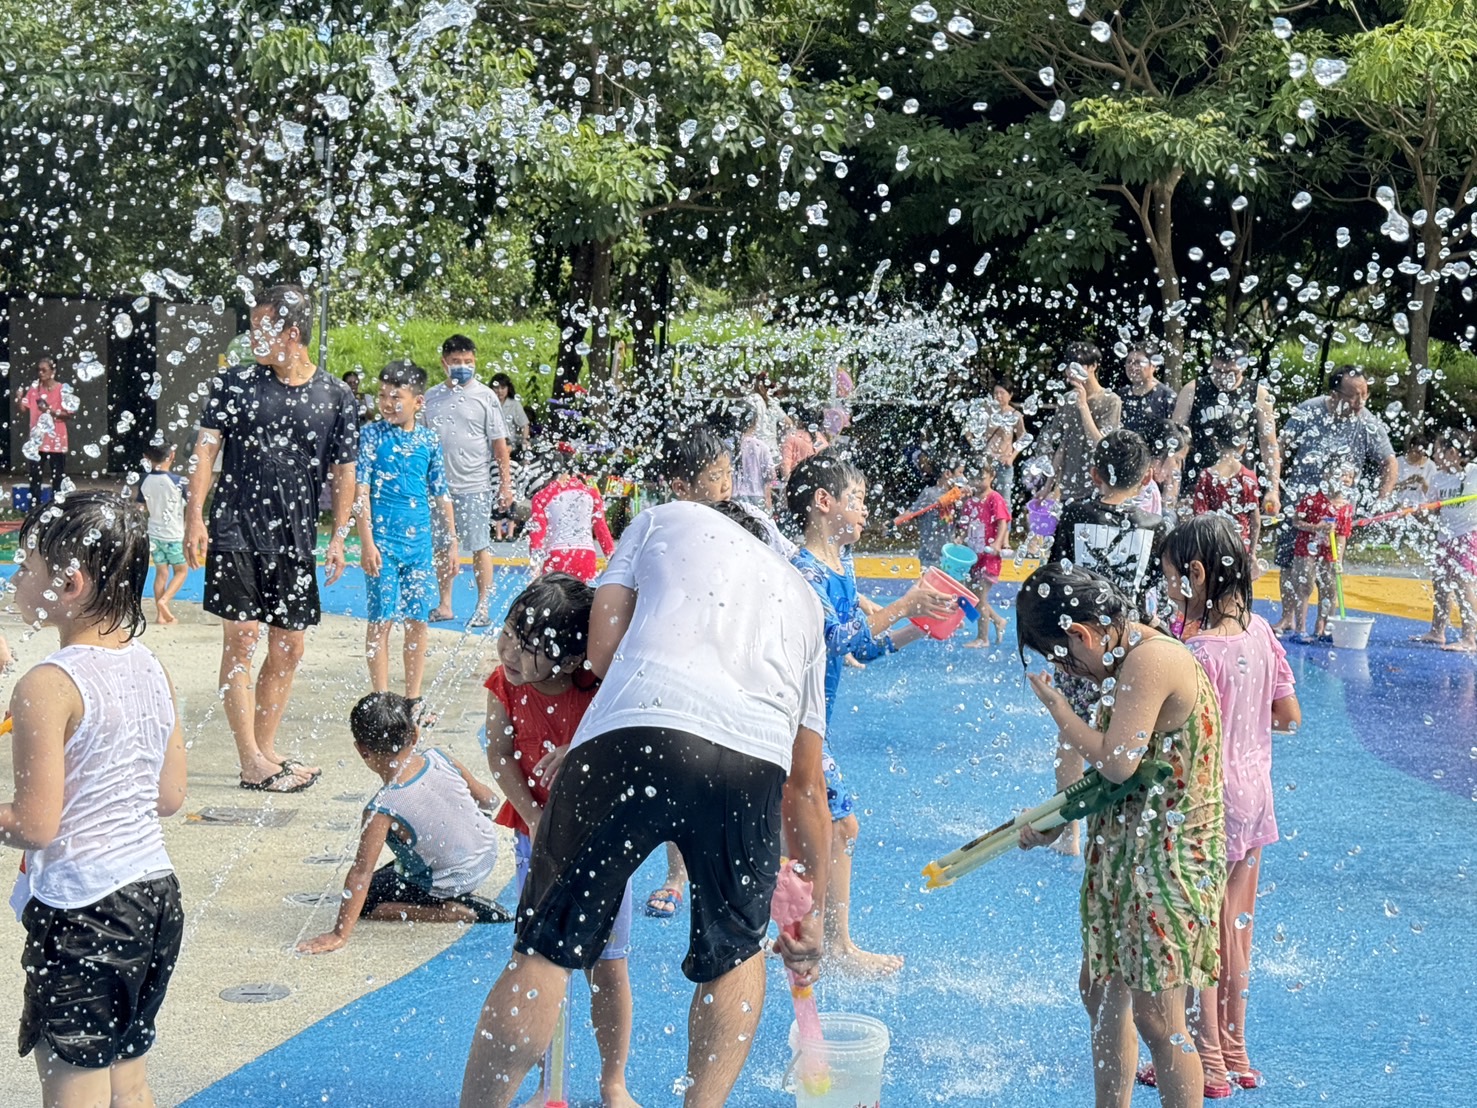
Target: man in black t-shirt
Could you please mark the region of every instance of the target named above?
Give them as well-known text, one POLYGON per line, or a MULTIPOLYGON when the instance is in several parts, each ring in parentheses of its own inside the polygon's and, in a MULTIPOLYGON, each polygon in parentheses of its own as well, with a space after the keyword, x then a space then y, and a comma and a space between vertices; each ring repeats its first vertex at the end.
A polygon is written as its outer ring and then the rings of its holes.
POLYGON ((1157 367, 1147 352, 1141 349, 1133 349, 1123 363, 1128 384, 1116 390, 1122 402, 1121 426, 1147 439, 1149 430, 1160 420, 1169 418, 1173 413, 1176 403, 1176 393, 1171 387, 1157 379, 1157 367))
POLYGON ((352 390, 310 362, 307 344, 312 328, 312 306, 303 288, 286 284, 267 290, 251 313, 251 339, 258 363, 228 368, 212 381, 191 466, 185 541, 188 564, 206 568, 204 609, 224 619, 220 682, 227 715, 239 753, 241 788, 282 793, 300 791, 315 782, 319 770, 276 755, 275 738, 303 651, 305 629, 320 622, 315 558, 319 496, 332 476, 334 527, 325 558, 329 585, 341 575, 353 501, 358 425, 352 390), (266 623, 268 651, 253 688, 250 669, 266 623), (218 456, 222 465, 207 527, 203 513, 218 456))

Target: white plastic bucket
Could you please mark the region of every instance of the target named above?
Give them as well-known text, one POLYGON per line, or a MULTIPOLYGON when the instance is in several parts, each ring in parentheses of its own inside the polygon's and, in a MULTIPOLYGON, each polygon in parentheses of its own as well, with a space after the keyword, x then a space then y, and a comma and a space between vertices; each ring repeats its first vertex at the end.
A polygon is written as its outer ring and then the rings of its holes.
POLYGON ((1363 650, 1367 647, 1375 619, 1368 617, 1329 617, 1328 624, 1335 648, 1354 650, 1363 650))
POLYGON ((797 1108, 880 1108, 884 1058, 891 1042, 887 1027, 878 1020, 867 1016, 841 1013, 821 1013, 820 1020, 825 1041, 817 1047, 806 1046, 816 1051, 825 1064, 828 1081, 818 1082, 809 1090, 802 1085, 797 1070, 799 1059, 799 1033, 797 1024, 791 1023, 789 1038, 792 1060, 785 1079, 785 1089, 796 1096, 797 1108))

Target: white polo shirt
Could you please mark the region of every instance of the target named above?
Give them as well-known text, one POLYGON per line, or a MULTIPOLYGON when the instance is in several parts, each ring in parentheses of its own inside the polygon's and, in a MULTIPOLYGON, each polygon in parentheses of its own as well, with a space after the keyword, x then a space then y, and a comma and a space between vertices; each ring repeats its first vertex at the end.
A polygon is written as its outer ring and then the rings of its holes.
POLYGON ((825 734, 825 652, 823 614, 818 597, 788 562, 738 524, 703 504, 676 501, 643 511, 626 530, 597 585, 618 584, 638 592, 634 615, 606 676, 576 732, 572 746, 617 729, 642 726, 677 729, 782 767, 788 774, 796 731, 801 727, 825 734))

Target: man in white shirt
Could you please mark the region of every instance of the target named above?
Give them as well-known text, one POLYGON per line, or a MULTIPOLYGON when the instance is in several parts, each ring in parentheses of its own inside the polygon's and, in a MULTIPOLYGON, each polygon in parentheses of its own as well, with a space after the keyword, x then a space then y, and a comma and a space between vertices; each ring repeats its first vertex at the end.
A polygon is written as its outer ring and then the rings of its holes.
MULTIPOLYGON (((500 403, 494 391, 476 379, 476 344, 468 337, 454 334, 442 344, 442 361, 448 380, 426 391, 423 419, 441 438, 448 487, 452 501, 458 550, 472 555, 478 600, 470 626, 479 627, 488 625, 487 603, 493 580, 491 522, 494 494, 491 472, 494 462, 499 471, 498 507, 508 509, 514 498, 510 454, 500 403)), ((452 593, 458 568, 447 555, 452 538, 440 528, 438 512, 432 516, 440 601, 430 618, 434 622, 453 620, 452 593)))
POLYGON ((788 967, 808 983, 818 976, 830 823, 820 756, 825 719, 823 618, 818 599, 792 567, 766 546, 734 506, 675 502, 642 512, 628 528, 599 583, 590 623, 588 662, 603 681, 564 758, 534 844, 532 868, 519 906, 514 955, 484 1005, 464 1076, 462 1106, 507 1106, 551 1035, 569 972, 594 965, 606 941, 628 878, 660 843, 675 841, 687 862, 691 889, 691 934, 683 973, 698 986, 689 1017, 689 1108, 723 1105, 747 1058, 763 1005, 765 971, 760 951, 778 871, 781 837, 813 887, 814 907, 795 937, 776 944, 788 967))

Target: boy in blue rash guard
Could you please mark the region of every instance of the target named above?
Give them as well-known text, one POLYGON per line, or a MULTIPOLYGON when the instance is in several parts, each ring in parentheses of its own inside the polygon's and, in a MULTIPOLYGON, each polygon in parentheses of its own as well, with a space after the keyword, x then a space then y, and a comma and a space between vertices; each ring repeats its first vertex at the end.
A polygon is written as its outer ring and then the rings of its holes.
POLYGON ((389 686, 389 641, 392 622, 403 620, 405 629, 404 646, 405 694, 415 711, 419 708, 427 638, 427 623, 438 594, 432 559, 431 501, 442 513, 452 541, 450 556, 456 558, 453 513, 445 473, 441 441, 435 432, 416 423, 423 404, 427 372, 412 362, 398 361, 387 365, 380 374, 379 403, 382 420, 366 425, 361 432, 356 473, 357 518, 362 542, 361 557, 368 593, 367 663, 373 691, 386 692, 389 686))
MULTIPOLYGON (((865 477, 856 466, 828 452, 822 452, 796 465, 785 490, 789 511, 804 524, 803 544, 791 561, 822 601, 827 659, 825 682, 827 723, 831 718, 845 658, 849 655, 863 662, 891 653, 924 635, 913 623, 892 631, 894 624, 916 616, 939 617, 950 614, 955 599, 919 583, 887 607, 879 607, 859 598, 849 546, 860 536, 867 519, 865 477)), ((849 933, 849 901, 853 850, 859 830, 852 797, 845 793, 843 779, 827 744, 823 758, 832 822, 832 855, 826 903, 826 948, 838 970, 860 976, 883 976, 897 971, 904 961, 900 956, 870 953, 856 946, 849 933)))

